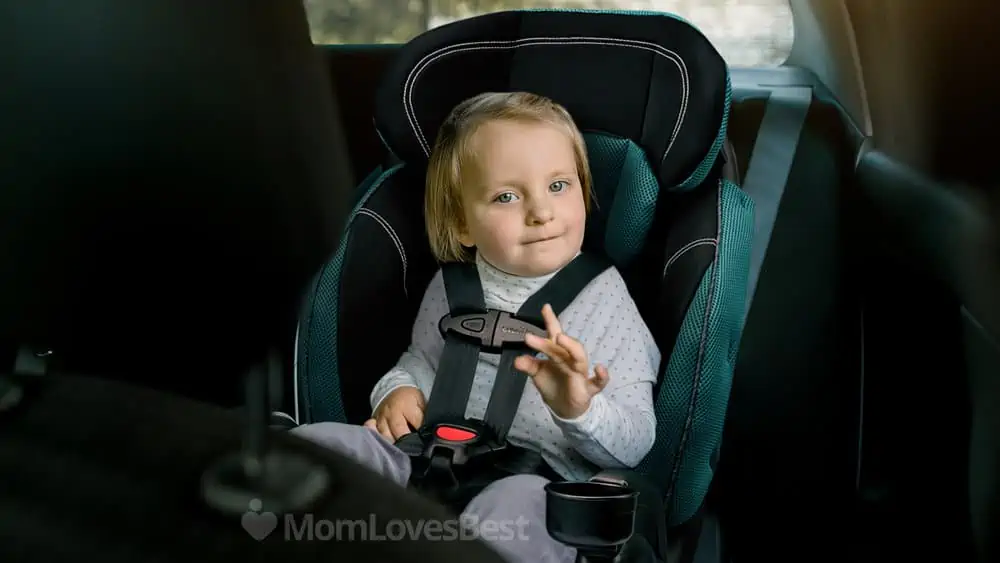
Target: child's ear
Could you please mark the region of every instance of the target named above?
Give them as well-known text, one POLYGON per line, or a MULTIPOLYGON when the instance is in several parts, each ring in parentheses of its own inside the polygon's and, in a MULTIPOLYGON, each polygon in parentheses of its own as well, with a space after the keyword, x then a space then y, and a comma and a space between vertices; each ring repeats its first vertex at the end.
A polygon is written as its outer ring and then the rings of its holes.
POLYGON ((464 221, 462 221, 456 228, 457 239, 461 245, 467 248, 471 248, 475 246, 475 242, 464 221))

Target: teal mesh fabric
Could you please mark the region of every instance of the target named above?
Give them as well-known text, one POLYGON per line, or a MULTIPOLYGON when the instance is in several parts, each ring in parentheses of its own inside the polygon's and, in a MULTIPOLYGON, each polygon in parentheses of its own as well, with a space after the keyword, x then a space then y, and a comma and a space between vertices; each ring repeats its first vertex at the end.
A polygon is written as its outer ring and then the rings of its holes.
MULTIPOLYGON (((303 317, 300 323, 297 345, 296 372, 294 376, 299 385, 299 404, 307 410, 300 414, 299 423, 325 421, 347 422, 342 398, 338 365, 338 309, 341 271, 349 239, 345 235, 333 257, 316 276, 305 299, 303 317)), ((362 194, 349 217, 345 232, 349 233, 357 213, 379 186, 400 169, 401 164, 380 174, 370 174, 359 190, 362 194)))
POLYGON ((640 251, 653 221, 659 190, 659 186, 641 148, 630 140, 601 134, 588 133, 584 135, 587 146, 593 180, 595 199, 592 216, 586 231, 603 237, 605 252, 616 265, 625 265, 640 251))
POLYGON ((713 461, 720 446, 735 362, 743 321, 748 264, 753 227, 753 202, 745 193, 731 182, 722 181, 719 190, 719 232, 716 242, 716 258, 707 270, 684 319, 673 351, 669 358, 656 402, 657 434, 653 449, 637 469, 642 473, 651 476, 664 487, 665 501, 670 525, 682 523, 694 515, 705 497, 713 476, 713 461))

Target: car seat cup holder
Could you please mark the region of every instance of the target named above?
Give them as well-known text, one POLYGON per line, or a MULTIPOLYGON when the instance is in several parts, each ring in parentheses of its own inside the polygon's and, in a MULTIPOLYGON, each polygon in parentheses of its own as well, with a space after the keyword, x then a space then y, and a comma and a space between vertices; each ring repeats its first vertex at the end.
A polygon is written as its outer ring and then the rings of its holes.
POLYGON ((201 484, 202 497, 214 509, 233 515, 243 515, 249 510, 279 514, 301 511, 323 495, 329 487, 330 477, 326 467, 301 453, 276 447, 267 440, 270 431, 269 418, 271 398, 268 382, 280 378, 280 363, 275 355, 271 353, 265 366, 254 366, 246 377, 246 403, 247 417, 241 449, 222 458, 203 474, 201 484))
POLYGON ((638 493, 623 483, 593 479, 589 481, 573 481, 551 482, 545 486, 546 498, 546 528, 552 538, 566 545, 576 548, 578 553, 577 563, 619 563, 624 548, 633 535, 638 493))

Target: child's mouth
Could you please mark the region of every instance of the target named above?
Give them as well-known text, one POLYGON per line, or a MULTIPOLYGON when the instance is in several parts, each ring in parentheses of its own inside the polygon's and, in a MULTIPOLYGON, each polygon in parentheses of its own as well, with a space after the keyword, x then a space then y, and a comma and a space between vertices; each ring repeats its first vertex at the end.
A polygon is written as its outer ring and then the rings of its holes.
POLYGON ((559 237, 557 236, 559 235, 555 235, 547 237, 533 240, 532 240, 527 243, 527 244, 531 245, 532 244, 536 244, 550 241, 554 240, 559 237))

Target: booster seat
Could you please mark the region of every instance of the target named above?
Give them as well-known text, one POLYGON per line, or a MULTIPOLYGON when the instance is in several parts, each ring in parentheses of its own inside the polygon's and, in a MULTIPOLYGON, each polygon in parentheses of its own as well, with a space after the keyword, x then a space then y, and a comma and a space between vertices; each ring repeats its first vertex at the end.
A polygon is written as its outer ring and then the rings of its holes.
POLYGON ((297 334, 294 406, 296 423, 335 421, 360 424, 370 416, 369 394, 377 380, 391 368, 408 345, 413 321, 425 288, 439 267, 429 249, 422 211, 425 169, 437 129, 453 106, 484 91, 528 91, 548 96, 566 107, 585 136, 593 175, 595 204, 588 221, 583 250, 606 257, 621 272, 663 355, 656 390, 657 435, 653 449, 636 469, 663 500, 666 524, 673 526, 689 521, 704 502, 719 449, 745 307, 747 271, 753 227, 753 206, 750 198, 722 174, 731 89, 727 65, 709 41, 691 24, 665 13, 526 10, 493 13, 455 22, 424 33, 402 47, 377 92, 375 128, 397 164, 375 170, 363 182, 339 249, 316 276, 307 294, 297 334))

